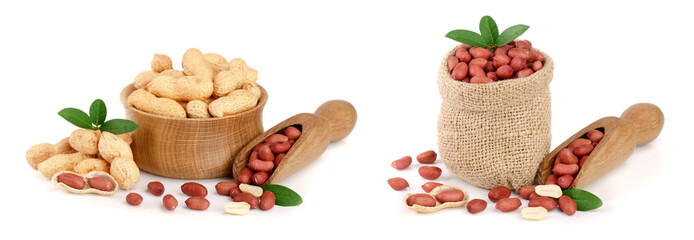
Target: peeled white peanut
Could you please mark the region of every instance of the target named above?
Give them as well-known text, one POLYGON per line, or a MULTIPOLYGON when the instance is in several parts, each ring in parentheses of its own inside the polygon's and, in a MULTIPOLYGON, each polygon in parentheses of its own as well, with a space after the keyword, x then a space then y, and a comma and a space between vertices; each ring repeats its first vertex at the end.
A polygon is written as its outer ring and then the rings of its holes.
POLYGON ((539 185, 535 187, 535 193, 541 196, 554 198, 558 198, 563 195, 561 188, 561 187, 555 184, 552 184, 548 185, 539 185))
POLYGON ((243 192, 248 193, 254 196, 255 197, 259 197, 262 195, 263 191, 264 190, 260 187, 243 183, 239 185, 240 190, 243 192))
POLYGON ((250 204, 242 201, 240 202, 230 202, 225 204, 225 210, 228 214, 237 215, 244 215, 248 213, 250 209, 250 204))
POLYGON ((548 212, 547 211, 544 207, 527 207, 523 209, 522 208, 521 213, 522 217, 529 220, 542 220, 546 218, 548 212))

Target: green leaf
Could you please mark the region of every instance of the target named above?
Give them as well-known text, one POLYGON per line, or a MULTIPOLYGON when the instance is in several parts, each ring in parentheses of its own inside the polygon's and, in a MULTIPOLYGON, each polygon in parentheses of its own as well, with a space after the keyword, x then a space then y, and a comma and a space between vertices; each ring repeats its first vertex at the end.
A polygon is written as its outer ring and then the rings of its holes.
POLYGON ((273 184, 269 184, 264 186, 263 185, 263 190, 270 191, 275 194, 275 204, 279 206, 295 206, 300 205, 303 201, 301 197, 296 192, 289 188, 281 185, 273 184))
POLYGON ((577 205, 577 210, 582 211, 587 211, 599 208, 602 204, 602 201, 595 195, 587 191, 580 189, 567 189, 563 191, 563 195, 566 195, 572 198, 577 205))
POLYGON ((88 129, 92 129, 96 128, 92 125, 91 120, 91 118, 86 113, 81 110, 74 108, 65 108, 58 112, 59 115, 66 120, 76 126, 80 128, 88 129))
POLYGON ((110 132, 114 134, 121 134, 131 132, 139 128, 139 126, 135 123, 129 120, 123 119, 114 119, 107 121, 102 124, 99 129, 102 131, 110 132))
POLYGON ((97 100, 94 100, 90 107, 90 115, 89 113, 92 122, 95 126, 99 126, 105 122, 107 112, 105 103, 100 99, 95 99, 97 100))
POLYGON ((471 46, 480 47, 488 47, 482 36, 480 34, 467 30, 453 30, 446 34, 446 37, 454 40, 471 46))
POLYGON ((495 45, 500 47, 505 45, 512 41, 524 33, 529 27, 529 26, 521 24, 519 24, 508 28, 503 31, 499 36, 496 41, 495 45))
POLYGON ((480 31, 482 37, 486 43, 494 45, 499 35, 497 24, 495 22, 490 16, 483 16, 481 20, 479 25, 480 31))

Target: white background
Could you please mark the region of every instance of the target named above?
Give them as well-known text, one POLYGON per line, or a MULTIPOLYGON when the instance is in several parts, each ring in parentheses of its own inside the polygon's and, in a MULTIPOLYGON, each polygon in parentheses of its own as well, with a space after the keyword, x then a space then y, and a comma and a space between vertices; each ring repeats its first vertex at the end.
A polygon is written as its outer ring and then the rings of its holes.
MULTIPOLYGON (((495 238, 641 236, 670 236, 691 237, 692 194, 690 174, 693 168, 691 150, 692 58, 691 7, 668 1, 611 3, 607 1, 582 1, 578 3, 513 1, 442 2, 417 4, 406 1, 321 1, 175 2, 171 1, 102 3, 61 1, 0 3, 0 56, 3 135, 0 182, 1 233, 15 238, 114 239, 155 237, 180 238, 200 237, 260 239, 275 237, 321 239, 362 237, 435 238, 442 236, 459 239, 476 237, 495 238), (87 108, 96 97, 106 101, 111 119, 125 117, 118 93, 141 71, 147 70, 153 53, 169 54, 178 70, 183 52, 191 46, 230 58, 242 57, 261 74, 258 81, 270 94, 263 116, 265 129, 297 113, 314 111, 324 100, 345 99, 354 104, 360 117, 350 137, 331 145, 320 158, 280 183, 298 191, 304 198, 302 206, 289 208, 276 207, 270 211, 255 210, 244 216, 228 216, 221 207, 230 199, 211 193, 211 208, 202 212, 186 209, 180 188, 184 180, 169 179, 144 173, 135 191, 145 198, 141 207, 125 205, 126 190, 109 197, 71 194, 51 183, 25 163, 25 151, 34 144, 61 140, 76 128, 55 114, 64 107, 87 108), (532 26, 522 37, 552 57, 556 64, 552 89, 552 147, 593 121, 606 116, 618 116, 630 105, 639 102, 654 102, 665 112, 665 128, 654 142, 638 148, 626 162, 585 188, 601 197, 604 203, 600 209, 568 216, 555 210, 542 222, 523 221, 519 212, 501 213, 491 203, 483 213, 472 215, 461 208, 421 215, 405 208, 400 199, 408 192, 418 192, 425 181, 416 174, 417 163, 404 172, 392 169, 389 162, 407 154, 413 156, 428 149, 436 149, 436 125, 441 100, 436 85, 437 68, 444 54, 457 43, 443 36, 451 29, 478 30, 479 19, 486 14, 493 16, 501 29, 520 23, 532 26), (171 213, 162 208, 161 199, 145 192, 147 182, 159 180, 179 199, 179 207, 171 213), (385 180, 400 175, 410 181, 411 188, 401 192, 392 191, 385 180)), ((487 191, 467 184, 445 169, 440 181, 467 189, 473 197, 486 199, 487 191)), ((212 192, 214 184, 222 179, 199 180, 212 192)))

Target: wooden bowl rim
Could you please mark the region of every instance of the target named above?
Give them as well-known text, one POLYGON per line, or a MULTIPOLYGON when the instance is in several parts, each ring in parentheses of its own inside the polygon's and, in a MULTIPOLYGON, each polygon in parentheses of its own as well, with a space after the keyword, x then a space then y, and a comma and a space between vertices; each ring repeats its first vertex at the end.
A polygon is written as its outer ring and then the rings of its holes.
POLYGON ((222 117, 200 118, 176 118, 165 116, 158 115, 145 112, 133 107, 127 103, 127 98, 131 92, 136 90, 131 82, 130 84, 126 85, 121 92, 120 97, 121 103, 132 111, 136 112, 140 114, 155 118, 159 118, 180 121, 193 121, 206 122, 222 121, 228 119, 250 114, 258 111, 263 108, 266 103, 268 99, 268 94, 266 90, 259 84, 258 85, 261 91, 261 96, 256 106, 252 108, 245 111, 230 115, 222 117))

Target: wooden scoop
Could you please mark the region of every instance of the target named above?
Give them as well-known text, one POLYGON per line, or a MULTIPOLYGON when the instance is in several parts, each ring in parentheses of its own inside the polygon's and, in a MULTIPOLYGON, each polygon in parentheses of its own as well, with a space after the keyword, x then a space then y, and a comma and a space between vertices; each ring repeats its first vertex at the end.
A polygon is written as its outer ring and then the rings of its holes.
POLYGON ((323 104, 316 110, 314 114, 306 113, 298 114, 287 119, 276 125, 252 140, 238 153, 232 165, 232 171, 234 179, 237 179, 241 172, 246 166, 253 148, 264 141, 264 139, 273 134, 279 133, 286 128, 290 126, 295 126, 303 132, 286 154, 278 166, 276 166, 272 174, 263 185, 280 181, 310 162, 318 158, 326 149, 329 143, 337 141, 347 136, 352 130, 356 124, 357 116, 356 110, 349 102, 341 100, 331 100, 323 104))
POLYGON ((594 148, 588 157, 569 188, 582 188, 614 168, 623 162, 633 153, 635 146, 647 144, 656 138, 661 131, 664 123, 664 116, 661 110, 655 105, 648 103, 640 103, 631 106, 623 112, 620 118, 614 117, 606 117, 598 120, 587 126, 569 138, 546 156, 538 168, 536 179, 539 185, 544 183, 548 175, 552 174, 552 169, 554 165, 555 156, 570 143, 576 139, 582 137, 586 138, 586 134, 590 131, 595 129, 602 130, 604 134, 603 138, 594 148))

